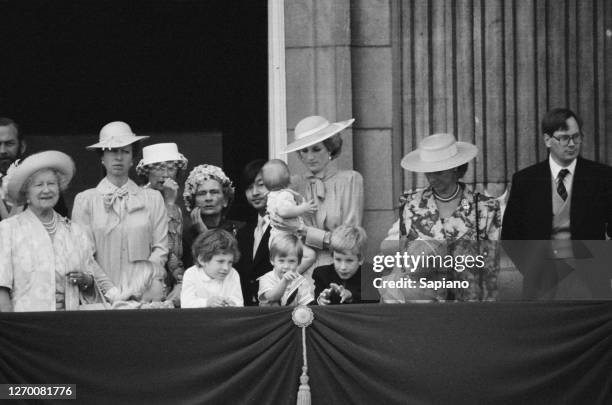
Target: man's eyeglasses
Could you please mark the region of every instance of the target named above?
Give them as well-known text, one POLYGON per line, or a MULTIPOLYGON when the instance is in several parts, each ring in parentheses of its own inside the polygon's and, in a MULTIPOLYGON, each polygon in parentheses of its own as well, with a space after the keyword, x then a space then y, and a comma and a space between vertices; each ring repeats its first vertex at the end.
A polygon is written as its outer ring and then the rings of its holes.
POLYGON ((557 136, 551 135, 551 137, 558 141, 562 146, 568 146, 569 144, 570 138, 573 142, 573 143, 577 145, 581 143, 584 137, 582 133, 576 133, 578 134, 568 135, 563 135, 557 136))

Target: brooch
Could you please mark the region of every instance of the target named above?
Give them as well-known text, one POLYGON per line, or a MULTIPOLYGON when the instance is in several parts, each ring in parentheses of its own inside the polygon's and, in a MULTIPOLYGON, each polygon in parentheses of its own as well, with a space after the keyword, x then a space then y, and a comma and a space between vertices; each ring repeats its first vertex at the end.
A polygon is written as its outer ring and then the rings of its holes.
POLYGON ((463 198, 461 201, 461 205, 463 209, 467 211, 470 207, 470 205, 467 199, 463 198))

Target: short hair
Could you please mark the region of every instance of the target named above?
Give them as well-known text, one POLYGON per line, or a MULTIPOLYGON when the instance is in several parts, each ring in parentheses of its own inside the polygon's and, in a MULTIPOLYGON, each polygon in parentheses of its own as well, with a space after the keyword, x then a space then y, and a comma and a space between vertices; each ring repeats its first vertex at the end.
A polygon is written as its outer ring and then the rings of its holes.
POLYGON ((147 260, 138 260, 130 263, 129 272, 125 284, 121 286, 120 298, 123 300, 135 299, 136 300, 141 300, 144 293, 150 289, 155 278, 167 276, 164 268, 158 264, 147 260))
POLYGON ((330 153, 331 159, 335 159, 340 155, 342 148, 343 141, 342 140, 341 135, 338 133, 322 141, 323 144, 330 153))
POLYGON ((242 187, 246 190, 255 182, 255 179, 260 172, 263 166, 265 165, 266 161, 265 159, 256 159, 246 164, 242 171, 241 176, 241 183, 242 187))
POLYGON ((19 126, 13 119, 6 117, 0 117, 0 126, 12 126, 14 127, 16 136, 18 141, 20 142, 23 140, 23 136, 21 133, 20 135, 19 126))
POLYGON ((550 136, 554 134, 557 130, 567 130, 568 126, 566 121, 570 118, 574 118, 578 124, 581 131, 583 123, 581 118, 575 113, 571 110, 567 108, 556 108, 547 112, 543 118, 541 124, 542 133, 550 136))
POLYGON ((214 229, 208 230, 199 235, 192 244, 192 256, 197 263, 200 260, 204 262, 210 261, 215 255, 222 254, 232 254, 236 263, 240 257, 240 253, 238 249, 238 245, 236 240, 231 233, 219 228, 214 229))
POLYGON ((285 257, 291 254, 295 254, 298 258, 298 262, 302 263, 301 262, 303 255, 303 245, 300 239, 296 236, 292 234, 278 234, 273 237, 270 242, 269 250, 270 254, 270 261, 277 257, 285 257))
POLYGON ((265 164, 262 168, 262 178, 264 184, 268 190, 277 190, 287 188, 290 183, 290 174, 288 166, 284 161, 277 159, 272 159, 265 164))
POLYGON ((332 252, 345 253, 349 253, 357 255, 361 259, 364 255, 364 250, 367 240, 367 235, 365 230, 361 226, 341 225, 332 231, 331 236, 331 243, 330 243, 332 252))

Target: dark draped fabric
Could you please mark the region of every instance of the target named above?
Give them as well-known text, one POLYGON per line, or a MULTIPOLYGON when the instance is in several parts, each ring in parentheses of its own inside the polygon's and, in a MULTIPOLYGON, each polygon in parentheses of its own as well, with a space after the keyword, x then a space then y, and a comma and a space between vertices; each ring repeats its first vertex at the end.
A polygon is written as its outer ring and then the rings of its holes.
MULTIPOLYGON (((560 302, 554 303, 462 303, 395 305, 353 305, 312 308, 316 318, 306 332, 312 404, 612 404, 612 302, 560 302)), ((291 321, 291 309, 265 308, 156 310, 0 314, 0 383, 76 383, 77 403, 150 404, 295 404, 302 363, 300 330, 291 321)))

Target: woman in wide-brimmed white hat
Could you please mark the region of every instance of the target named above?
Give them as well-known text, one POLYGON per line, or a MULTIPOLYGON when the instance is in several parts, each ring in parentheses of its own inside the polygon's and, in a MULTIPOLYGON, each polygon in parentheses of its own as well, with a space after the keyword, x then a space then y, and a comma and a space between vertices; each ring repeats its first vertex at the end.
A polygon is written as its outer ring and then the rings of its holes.
POLYGON ((281 229, 304 234, 306 244, 317 250, 317 260, 314 267, 305 274, 310 275, 315 267, 333 263, 330 251, 331 231, 342 224, 353 225, 361 225, 363 212, 363 178, 358 172, 351 170, 339 170, 336 160, 341 153, 342 141, 340 132, 352 124, 354 119, 331 123, 323 116, 310 116, 301 120, 295 127, 295 140, 286 147, 285 153, 297 152, 300 160, 306 169, 306 173, 294 176, 291 180, 292 187, 308 201, 314 200, 318 208, 315 214, 303 216, 305 227, 297 229, 297 222, 291 223, 278 217, 271 218, 273 225, 281 229))
POLYGON ((73 221, 86 227, 95 245, 96 260, 117 286, 122 286, 130 276, 130 263, 140 260, 149 260, 163 267, 166 263, 168 252, 168 227, 167 212, 162 195, 157 190, 141 188, 129 178, 129 170, 133 165, 139 141, 148 137, 135 135, 127 123, 116 121, 106 125, 100 130, 99 142, 86 147, 97 151, 106 174, 96 187, 80 193, 75 198, 72 216, 73 221))
POLYGON ((180 307, 180 291, 182 278, 185 270, 182 260, 183 254, 182 236, 183 232, 183 215, 181 209, 176 203, 179 189, 178 178, 187 169, 188 161, 179 151, 176 143, 160 143, 144 147, 142 151, 143 156, 136 168, 137 173, 141 178, 146 178, 147 182, 144 187, 157 190, 163 195, 168 215, 168 260, 166 264, 166 269, 168 273, 167 284, 173 290, 167 298, 173 301, 176 307, 180 307))
POLYGON ((113 288, 93 258, 93 250, 85 230, 58 214, 54 209, 59 199, 60 191, 65 190, 73 176, 75 171, 74 163, 68 155, 58 151, 45 151, 30 156, 21 162, 17 161, 8 169, 3 185, 7 196, 12 203, 28 207, 23 212, 0 222, 0 311, 38 311, 77 310, 80 302, 92 302, 94 298, 94 275, 101 280, 106 280, 105 289, 113 288))
POLYGON ((477 156, 478 148, 470 143, 457 141, 453 135, 441 133, 428 136, 421 141, 417 149, 407 154, 401 161, 401 166, 408 171, 424 173, 429 185, 426 189, 405 193, 400 199, 400 214, 399 227, 402 249, 406 249, 413 254, 438 255, 444 257, 447 253, 455 257, 471 255, 475 257, 482 253, 479 249, 487 250, 484 268, 466 269, 464 263, 451 268, 422 268, 415 272, 408 268, 396 269, 395 277, 411 277, 418 281, 422 276, 431 281, 442 280, 465 280, 470 285, 466 288, 412 289, 381 290, 383 300, 397 293, 403 296, 388 300, 460 300, 473 301, 494 299, 497 291, 496 278, 498 268, 496 247, 486 242, 498 239, 501 222, 499 201, 474 192, 469 186, 460 181, 467 171, 469 162, 477 156))

